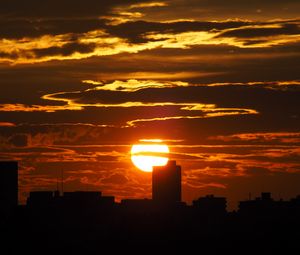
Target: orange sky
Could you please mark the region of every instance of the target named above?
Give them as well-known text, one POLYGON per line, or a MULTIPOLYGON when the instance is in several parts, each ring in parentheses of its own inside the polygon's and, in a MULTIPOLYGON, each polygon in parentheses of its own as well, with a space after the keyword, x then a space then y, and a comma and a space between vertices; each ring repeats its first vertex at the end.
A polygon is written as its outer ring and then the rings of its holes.
POLYGON ((280 1, 194 0, 153 1, 119 0, 105 1, 87 0, 82 4, 71 1, 46 0, 42 2, 35 0, 20 1, 12 0, 2 4, 0 11, 0 160, 14 159, 20 161, 20 201, 24 202, 29 190, 56 189, 58 175, 64 170, 66 190, 99 190, 108 195, 115 195, 117 199, 128 198, 142 198, 151 196, 151 176, 136 169, 130 161, 130 145, 141 139, 165 139, 170 146, 171 155, 183 168, 183 199, 189 202, 201 195, 212 193, 228 197, 230 208, 235 208, 237 201, 248 197, 250 191, 254 196, 263 191, 272 191, 275 198, 289 198, 300 193, 300 120, 299 60, 300 44, 300 2, 295 0, 280 1))

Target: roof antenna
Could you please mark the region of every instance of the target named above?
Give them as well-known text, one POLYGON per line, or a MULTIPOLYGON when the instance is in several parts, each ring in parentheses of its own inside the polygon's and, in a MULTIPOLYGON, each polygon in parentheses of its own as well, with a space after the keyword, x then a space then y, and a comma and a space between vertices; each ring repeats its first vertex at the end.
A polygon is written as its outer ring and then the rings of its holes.
POLYGON ((64 189, 63 184, 64 182, 63 169, 61 169, 61 193, 63 194, 61 194, 63 197, 64 189))
POLYGON ((59 194, 59 176, 57 176, 57 188, 56 189, 59 194))

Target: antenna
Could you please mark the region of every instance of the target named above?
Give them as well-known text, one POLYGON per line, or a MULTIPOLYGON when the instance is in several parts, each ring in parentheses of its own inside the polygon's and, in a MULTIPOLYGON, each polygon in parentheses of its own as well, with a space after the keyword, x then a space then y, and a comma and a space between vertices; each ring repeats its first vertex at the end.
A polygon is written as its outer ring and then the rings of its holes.
POLYGON ((63 169, 61 169, 61 192, 63 197, 64 190, 62 189, 64 189, 63 185, 64 179, 63 173, 63 169))
POLYGON ((57 174, 57 188, 56 189, 58 193, 59 191, 59 176, 57 174))

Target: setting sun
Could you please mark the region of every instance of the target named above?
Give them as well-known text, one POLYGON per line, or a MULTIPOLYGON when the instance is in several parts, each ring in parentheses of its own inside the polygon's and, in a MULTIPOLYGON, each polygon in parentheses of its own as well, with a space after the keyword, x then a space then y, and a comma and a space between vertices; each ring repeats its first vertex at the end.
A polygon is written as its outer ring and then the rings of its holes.
POLYGON ((163 166, 167 164, 168 160, 168 156, 169 150, 168 146, 164 144, 160 144, 161 140, 139 140, 144 143, 142 144, 136 144, 132 146, 131 153, 131 159, 134 165, 142 171, 147 172, 152 172, 153 165, 154 166, 163 166), (148 142, 146 143, 143 142, 148 142))

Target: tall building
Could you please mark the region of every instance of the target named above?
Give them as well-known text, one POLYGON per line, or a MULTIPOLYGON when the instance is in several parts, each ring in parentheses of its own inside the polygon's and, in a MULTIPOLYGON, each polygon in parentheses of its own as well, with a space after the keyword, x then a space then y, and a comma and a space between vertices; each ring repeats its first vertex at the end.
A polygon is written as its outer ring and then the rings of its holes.
POLYGON ((181 201, 181 166, 176 165, 176 161, 168 161, 167 165, 163 166, 159 166, 153 167, 152 178, 152 198, 154 202, 167 204, 179 202, 181 201))
POLYGON ((18 162, 12 161, 0 161, 0 207, 1 209, 6 211, 18 205, 18 162))

